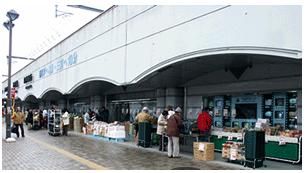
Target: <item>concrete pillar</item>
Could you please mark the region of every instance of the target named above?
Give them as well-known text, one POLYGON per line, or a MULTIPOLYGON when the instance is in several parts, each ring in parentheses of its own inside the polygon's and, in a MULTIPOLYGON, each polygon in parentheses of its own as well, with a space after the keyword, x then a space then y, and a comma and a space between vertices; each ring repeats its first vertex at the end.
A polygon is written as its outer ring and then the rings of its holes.
POLYGON ((166 91, 166 104, 167 106, 170 105, 174 107, 174 109, 179 106, 180 107, 183 109, 184 107, 184 88, 167 88, 166 91))
POLYGON ((65 108, 66 108, 66 100, 64 99, 62 99, 58 101, 58 108, 62 110, 65 108))
POLYGON ((302 91, 297 91, 297 128, 298 130, 302 130, 302 91))
POLYGON ((166 106, 166 89, 157 89, 156 92, 156 115, 159 116, 165 108, 166 106))
POLYGON ((102 106, 103 105, 101 96, 91 96, 90 99, 90 108, 93 110, 101 108, 102 106))
POLYGON ((42 111, 45 107, 44 101, 40 99, 38 99, 38 103, 40 111, 41 109, 42 111))

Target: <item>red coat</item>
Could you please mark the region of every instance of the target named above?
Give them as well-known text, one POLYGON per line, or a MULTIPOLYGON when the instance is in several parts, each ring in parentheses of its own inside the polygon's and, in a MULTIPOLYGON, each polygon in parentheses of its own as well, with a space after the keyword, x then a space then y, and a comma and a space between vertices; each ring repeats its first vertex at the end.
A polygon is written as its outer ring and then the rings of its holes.
POLYGON ((208 112, 204 112, 200 113, 197 119, 198 130, 199 129, 201 131, 210 131, 212 123, 212 119, 208 112))

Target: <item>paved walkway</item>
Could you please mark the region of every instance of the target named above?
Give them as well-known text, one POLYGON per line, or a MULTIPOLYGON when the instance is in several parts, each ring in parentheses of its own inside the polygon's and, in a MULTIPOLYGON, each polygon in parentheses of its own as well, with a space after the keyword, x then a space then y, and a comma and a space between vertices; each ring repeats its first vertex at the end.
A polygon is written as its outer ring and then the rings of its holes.
MULTIPOLYGON (((46 130, 32 131, 26 131, 25 132, 26 137, 17 139, 16 143, 7 143, 2 140, 2 164, 4 170, 26 169, 53 170, 68 170, 91 169, 132 170, 170 170, 179 167, 184 167, 213 170, 228 170, 249 169, 239 165, 225 162, 221 160, 207 161, 194 161, 191 154, 182 154, 183 158, 173 159, 169 159, 166 154, 166 152, 159 152, 153 148, 146 148, 138 147, 133 143, 126 142, 122 143, 117 143, 104 141, 92 137, 70 132, 68 136, 61 136, 57 137, 49 136, 46 130)), ((215 157, 219 157, 217 153, 215 157)))

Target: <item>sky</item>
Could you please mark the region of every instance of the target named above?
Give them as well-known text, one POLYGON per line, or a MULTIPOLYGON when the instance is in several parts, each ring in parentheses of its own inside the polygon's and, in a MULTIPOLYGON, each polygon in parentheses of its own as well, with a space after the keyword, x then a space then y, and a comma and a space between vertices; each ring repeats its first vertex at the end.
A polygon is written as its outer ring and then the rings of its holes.
MULTIPOLYGON (((1 75, 8 75, 8 69, 6 56, 8 55, 9 49, 9 31, 3 26, 3 22, 8 20, 6 13, 12 9, 19 13, 19 18, 14 21, 12 44, 12 56, 15 56, 31 58, 37 58, 42 54, 85 24, 97 16, 100 13, 77 8, 67 7, 67 5, 83 5, 100 9, 106 10, 114 4, 100 0, 25 0, 0 0, 0 19, 1 23, 0 32, 0 47, 1 81, 3 81, 7 78, 1 75), (61 12, 56 13, 61 16, 55 17, 55 5, 58 5, 58 10, 69 13, 73 13, 73 15, 65 15, 61 12)), ((29 60, 12 59, 12 75, 26 65, 32 61, 29 60)))

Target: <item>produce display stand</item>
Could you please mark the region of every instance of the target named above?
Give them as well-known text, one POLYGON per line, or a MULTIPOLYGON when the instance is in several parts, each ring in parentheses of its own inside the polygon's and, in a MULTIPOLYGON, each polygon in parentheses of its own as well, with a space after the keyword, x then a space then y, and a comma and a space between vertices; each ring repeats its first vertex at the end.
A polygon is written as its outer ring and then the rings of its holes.
POLYGON ((59 136, 60 134, 60 126, 61 110, 59 109, 57 109, 52 111, 50 110, 49 109, 48 116, 48 134, 54 136, 59 136))
MULTIPOLYGON (((302 143, 302 137, 293 137, 275 136, 265 135, 265 158, 268 159, 283 161, 295 164, 300 162, 301 161, 302 143)), ((237 133, 218 131, 212 131, 210 140, 215 144, 215 151, 222 151, 222 144, 226 142, 227 141, 242 141, 242 133, 237 133)))
POLYGON ((244 147, 242 142, 239 142, 227 141, 226 144, 223 144, 222 154, 222 158, 228 162, 243 165, 245 164, 245 147, 244 147), (239 148, 235 148, 234 152, 235 152, 236 157, 235 157, 233 157, 233 152, 232 154, 231 146, 234 144, 232 143, 237 143, 243 146, 239 148), (240 158, 237 157, 238 155, 239 152, 241 154, 240 158), (230 144, 231 143, 233 144, 230 144))

